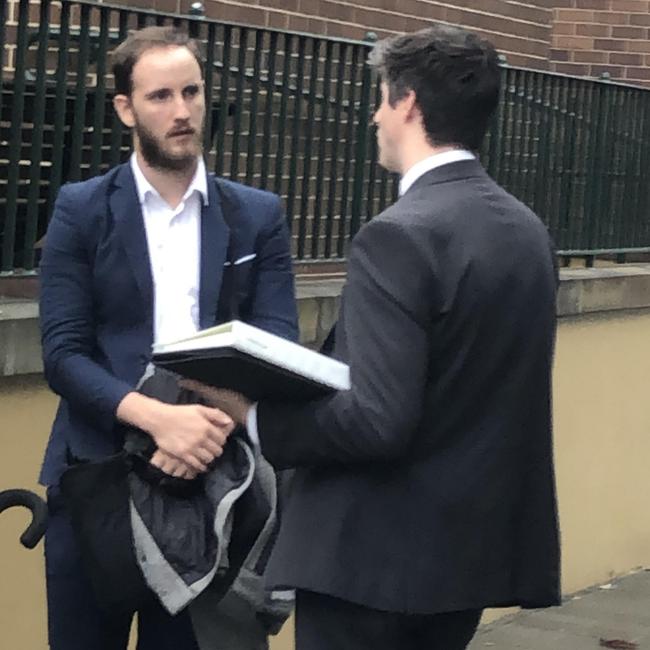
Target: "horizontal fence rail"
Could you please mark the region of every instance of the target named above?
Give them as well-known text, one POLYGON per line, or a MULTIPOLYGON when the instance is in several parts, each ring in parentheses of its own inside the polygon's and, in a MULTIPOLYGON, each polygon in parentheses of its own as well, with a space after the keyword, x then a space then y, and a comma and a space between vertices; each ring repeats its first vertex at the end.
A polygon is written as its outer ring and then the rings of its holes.
MULTIPOLYGON (((0 79, 0 273, 31 273, 37 268, 39 247, 60 185, 102 173, 130 156, 130 136, 112 110, 113 81, 109 64, 110 51, 133 29, 153 24, 175 24, 186 29, 202 42, 206 55, 206 100, 205 148, 208 167, 220 175, 281 194, 285 202, 294 258, 301 262, 342 261, 350 241, 361 225, 384 209, 397 196, 398 180, 379 166, 372 116, 379 99, 378 85, 365 61, 373 43, 330 39, 216 22, 198 17, 173 15, 77 1, 43 0, 38 4, 0 0, 0 50, 4 53, 0 79)), ((538 213, 550 230, 560 251, 567 255, 623 254, 632 251, 650 251, 648 162, 650 153, 650 94, 646 90, 597 81, 503 67, 503 99, 480 156, 494 178, 538 213)))

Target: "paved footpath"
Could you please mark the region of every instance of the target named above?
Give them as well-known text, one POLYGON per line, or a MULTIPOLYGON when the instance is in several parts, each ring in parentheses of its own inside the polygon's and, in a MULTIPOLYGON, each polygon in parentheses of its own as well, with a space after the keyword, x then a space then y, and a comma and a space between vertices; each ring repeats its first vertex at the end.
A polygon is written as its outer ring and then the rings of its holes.
POLYGON ((650 569, 612 581, 611 585, 605 585, 588 590, 568 599, 561 607, 539 610, 523 611, 496 621, 480 628, 468 650, 599 650, 603 648, 618 650, 650 650, 650 569))

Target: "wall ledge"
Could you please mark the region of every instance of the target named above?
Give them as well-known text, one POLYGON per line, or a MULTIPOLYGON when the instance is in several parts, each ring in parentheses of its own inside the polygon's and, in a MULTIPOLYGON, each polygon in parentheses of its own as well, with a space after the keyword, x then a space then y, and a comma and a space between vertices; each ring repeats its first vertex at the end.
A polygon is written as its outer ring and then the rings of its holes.
MULTIPOLYGON (((561 269, 560 274, 560 284, 557 306, 558 317, 573 317, 583 315, 650 308, 650 263, 585 269, 561 269)), ((38 301, 27 298, 0 298, 0 377, 42 372, 38 311, 38 301)), ((302 343, 318 349, 336 319, 340 297, 345 280, 341 275, 324 279, 315 279, 307 277, 298 277, 296 283, 302 343)))

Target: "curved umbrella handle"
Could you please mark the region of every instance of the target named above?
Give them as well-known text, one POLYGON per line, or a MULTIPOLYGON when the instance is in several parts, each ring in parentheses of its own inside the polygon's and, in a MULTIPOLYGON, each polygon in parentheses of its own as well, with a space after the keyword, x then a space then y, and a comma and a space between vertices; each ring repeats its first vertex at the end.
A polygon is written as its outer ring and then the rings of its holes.
POLYGON ((11 489, 0 492, 0 513, 8 508, 16 506, 22 506, 28 508, 32 513, 32 520, 25 532, 21 535, 20 540, 23 546, 30 549, 35 547, 43 536, 47 525, 47 506, 44 500, 39 496, 31 491, 20 489, 11 489))

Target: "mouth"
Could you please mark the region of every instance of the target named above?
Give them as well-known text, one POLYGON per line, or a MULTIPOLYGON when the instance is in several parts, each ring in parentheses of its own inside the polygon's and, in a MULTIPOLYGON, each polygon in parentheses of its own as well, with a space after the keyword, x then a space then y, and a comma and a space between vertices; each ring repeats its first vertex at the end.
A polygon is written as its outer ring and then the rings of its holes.
POLYGON ((191 136, 195 134, 195 130, 190 128, 185 128, 187 129, 182 129, 174 131, 168 134, 168 138, 184 137, 191 136))

